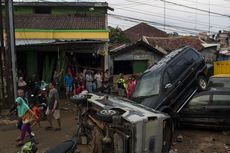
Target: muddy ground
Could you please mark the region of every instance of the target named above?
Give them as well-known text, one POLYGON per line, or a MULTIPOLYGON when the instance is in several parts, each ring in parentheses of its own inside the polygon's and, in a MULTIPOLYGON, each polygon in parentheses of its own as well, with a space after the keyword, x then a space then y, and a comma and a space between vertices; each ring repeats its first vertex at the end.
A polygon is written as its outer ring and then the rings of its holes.
MULTIPOLYGON (((230 135, 228 132, 218 131, 205 130, 191 129, 176 129, 173 140, 171 153, 230 153, 230 135)), ((49 148, 67 139, 71 138, 75 129, 75 124, 76 126, 74 107, 67 103, 62 103, 62 131, 46 131, 45 128, 49 124, 45 121, 41 121, 41 128, 35 127, 33 130, 36 136, 36 139, 38 143, 37 147, 39 148, 38 153, 42 153, 49 148)), ((15 140, 19 133, 15 126, 15 121, 5 116, 0 116, 0 153, 15 153, 21 149, 16 147, 16 142, 15 140)), ((85 148, 81 153, 86 153, 85 148)), ((1 113, 4 114, 4 112, 1 113)))

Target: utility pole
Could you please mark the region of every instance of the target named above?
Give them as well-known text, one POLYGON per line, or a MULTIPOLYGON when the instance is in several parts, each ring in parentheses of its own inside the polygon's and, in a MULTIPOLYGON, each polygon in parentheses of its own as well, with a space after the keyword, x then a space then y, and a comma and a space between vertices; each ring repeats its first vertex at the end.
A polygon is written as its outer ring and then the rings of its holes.
POLYGON ((164 32, 165 30, 166 18, 166 4, 165 0, 163 1, 164 3, 164 32))
POLYGON ((5 65, 4 61, 5 57, 4 59, 4 45, 3 30, 3 25, 2 10, 3 10, 2 7, 2 1, 0 0, 0 107, 2 107, 2 105, 6 102, 5 99, 5 90, 4 86, 5 88, 4 77, 4 63, 5 65))
POLYGON ((209 17, 209 25, 208 30, 209 28, 208 33, 210 36, 210 0, 209 1, 209 9, 208 13, 209 17))
POLYGON ((5 0, 6 19, 6 48, 5 46, 6 52, 6 62, 7 76, 5 77, 9 77, 7 79, 7 89, 8 101, 8 105, 14 103, 16 96, 16 62, 15 43, 15 36, 13 14, 13 1, 11 0, 5 0))

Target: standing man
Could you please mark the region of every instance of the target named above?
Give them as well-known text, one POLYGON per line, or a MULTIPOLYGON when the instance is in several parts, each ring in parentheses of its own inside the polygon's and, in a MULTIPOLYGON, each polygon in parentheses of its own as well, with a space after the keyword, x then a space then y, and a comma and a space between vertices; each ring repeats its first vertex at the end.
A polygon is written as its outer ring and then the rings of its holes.
POLYGON ((49 83, 49 89, 50 89, 48 97, 48 107, 46 111, 47 119, 49 122, 50 126, 49 126, 45 129, 50 130, 52 130, 53 129, 52 118, 56 119, 58 126, 58 127, 54 129, 56 131, 61 130, 61 123, 60 119, 61 115, 60 116, 59 101, 59 97, 57 89, 55 87, 56 83, 54 81, 49 83))
POLYGON ((92 91, 93 93, 93 78, 92 71, 88 70, 86 73, 86 79, 85 77, 86 83, 86 89, 89 90, 87 91, 91 93, 92 91))
POLYGON ((71 91, 72 93, 73 79, 71 74, 69 71, 69 73, 65 75, 64 79, 64 83, 66 88, 66 97, 69 98, 71 91))

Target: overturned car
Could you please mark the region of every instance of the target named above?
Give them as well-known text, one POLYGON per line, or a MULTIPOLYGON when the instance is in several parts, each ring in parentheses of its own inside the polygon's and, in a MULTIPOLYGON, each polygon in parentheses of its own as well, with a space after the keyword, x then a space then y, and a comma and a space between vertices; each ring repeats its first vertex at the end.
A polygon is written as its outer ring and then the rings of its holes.
POLYGON ((88 93, 81 95, 72 97, 71 101, 78 106, 78 125, 76 135, 79 139, 81 144, 87 144, 90 153, 109 153, 107 152, 116 153, 168 153, 170 149, 173 131, 173 127, 171 118, 165 114, 161 113, 149 108, 142 105, 121 97, 103 95, 99 95, 88 93))

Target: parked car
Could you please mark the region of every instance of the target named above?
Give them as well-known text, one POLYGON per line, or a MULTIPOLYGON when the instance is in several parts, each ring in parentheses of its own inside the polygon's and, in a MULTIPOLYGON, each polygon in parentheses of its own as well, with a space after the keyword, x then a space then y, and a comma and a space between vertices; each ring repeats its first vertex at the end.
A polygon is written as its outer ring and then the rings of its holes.
POLYGON ((194 94, 197 88, 200 90, 205 90, 207 86, 207 79, 205 73, 206 69, 206 65, 204 60, 201 54, 192 48, 187 46, 176 50, 172 52, 165 57, 161 60, 155 65, 145 71, 138 81, 134 91, 131 97, 132 100, 140 103, 148 107, 168 113, 171 115, 175 113, 183 105, 187 98, 194 94))
POLYGON ((212 89, 217 88, 229 88, 230 90, 230 74, 218 74, 220 75, 215 75, 211 77, 210 78, 208 84, 208 88, 212 89))
POLYGON ((118 153, 168 153, 170 149, 172 139, 173 129, 172 122, 171 118, 167 115, 149 108, 142 105, 121 97, 98 95, 89 93, 85 95, 83 94, 77 96, 73 96, 71 99, 73 103, 77 105, 79 111, 78 112, 78 128, 77 132, 78 140, 81 140, 80 144, 85 144, 89 146, 89 152, 92 153, 96 152, 97 153, 109 152, 118 153))
POLYGON ((223 129, 228 129, 229 131, 230 125, 230 120, 229 116, 230 112, 230 90, 219 89, 217 90, 211 90, 198 93, 192 98, 180 112, 179 114, 181 122, 181 126, 185 126, 192 127, 192 126, 197 127, 201 127, 223 129))

